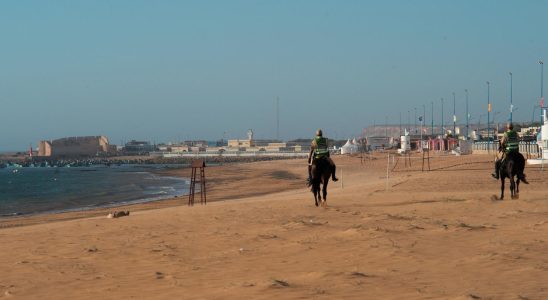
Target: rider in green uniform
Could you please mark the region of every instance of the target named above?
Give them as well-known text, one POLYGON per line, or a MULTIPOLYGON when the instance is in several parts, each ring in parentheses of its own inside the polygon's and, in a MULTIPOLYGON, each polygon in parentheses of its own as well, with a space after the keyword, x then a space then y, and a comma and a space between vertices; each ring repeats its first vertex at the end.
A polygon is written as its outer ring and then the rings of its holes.
POLYGON ((496 160, 495 165, 495 171, 491 174, 495 179, 499 179, 500 168, 504 160, 510 152, 519 152, 519 141, 517 132, 514 129, 512 123, 507 123, 507 130, 504 135, 500 142, 500 149, 502 153, 501 158, 496 160))
POLYGON ((330 154, 328 148, 327 138, 323 138, 323 133, 321 129, 318 129, 316 133, 316 137, 312 140, 310 152, 308 156, 308 172, 309 176, 307 182, 309 187, 312 183, 312 179, 311 168, 313 160, 322 159, 326 159, 332 167, 332 181, 338 181, 335 175, 336 166, 333 161, 330 157, 330 154))

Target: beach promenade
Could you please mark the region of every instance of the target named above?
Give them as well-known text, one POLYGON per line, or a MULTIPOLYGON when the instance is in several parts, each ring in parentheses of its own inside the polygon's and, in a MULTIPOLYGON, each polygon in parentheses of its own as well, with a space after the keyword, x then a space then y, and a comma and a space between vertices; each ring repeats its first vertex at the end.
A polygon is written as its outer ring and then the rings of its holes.
MULTIPOLYGON (((521 185, 520 199, 511 200, 507 191, 507 200, 493 200, 500 192, 500 183, 490 178, 492 159, 489 155, 445 156, 431 158, 431 172, 422 172, 418 153, 412 160, 412 167, 406 168, 403 161, 389 160, 387 154, 378 153, 362 161, 359 157, 334 157, 341 182, 330 182, 327 208, 316 208, 311 192, 305 186, 306 160, 288 160, 235 164, 206 168, 208 183, 208 205, 187 207, 185 197, 124 208, 132 211, 130 216, 117 219, 106 219, 107 210, 0 220, 0 299, 548 299, 548 170, 527 166, 526 171, 530 185, 521 185)), ((190 170, 169 170, 175 175, 188 177, 190 170)))

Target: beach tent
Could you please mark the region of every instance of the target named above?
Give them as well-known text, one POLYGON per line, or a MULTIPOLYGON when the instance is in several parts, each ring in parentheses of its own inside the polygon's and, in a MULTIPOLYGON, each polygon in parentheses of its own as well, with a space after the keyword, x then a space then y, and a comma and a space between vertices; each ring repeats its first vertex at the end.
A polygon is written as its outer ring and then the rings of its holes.
POLYGON ((346 144, 341 147, 341 154, 350 154, 357 153, 358 151, 358 146, 352 142, 348 139, 346 144))

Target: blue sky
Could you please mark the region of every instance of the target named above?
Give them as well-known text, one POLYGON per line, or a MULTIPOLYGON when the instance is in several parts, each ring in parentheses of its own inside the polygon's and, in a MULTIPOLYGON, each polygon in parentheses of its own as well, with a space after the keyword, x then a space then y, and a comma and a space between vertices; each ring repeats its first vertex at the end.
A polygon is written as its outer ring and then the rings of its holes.
POLYGON ((274 138, 276 134, 276 97, 280 98, 280 138, 312 137, 316 128, 323 128, 328 137, 346 138, 359 134, 362 128, 375 123, 399 123, 400 111, 406 120, 407 112, 426 105, 428 123, 431 101, 435 102, 435 124, 440 122, 440 98, 445 98, 445 121, 452 117, 452 92, 456 93, 458 120, 464 120, 464 89, 469 89, 472 123, 487 109, 487 81, 491 81, 491 100, 499 122, 508 119, 510 80, 508 72, 513 72, 514 120, 529 121, 540 94, 540 59, 548 58, 548 1, 1 1, 0 6, 0 151, 26 149, 30 143, 67 136, 107 135, 114 144, 134 138, 159 142, 198 139, 243 138, 250 127, 259 138, 274 138))

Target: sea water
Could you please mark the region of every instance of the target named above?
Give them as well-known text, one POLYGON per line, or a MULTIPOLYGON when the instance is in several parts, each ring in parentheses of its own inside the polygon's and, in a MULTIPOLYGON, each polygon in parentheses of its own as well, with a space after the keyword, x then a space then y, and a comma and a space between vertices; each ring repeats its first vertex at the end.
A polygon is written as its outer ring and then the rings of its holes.
POLYGON ((24 168, 12 169, 8 168, 0 169, 0 217, 44 213, 81 210, 152 201, 169 198, 186 193, 188 189, 188 181, 182 178, 163 176, 154 173, 161 167, 155 166, 128 165, 112 167, 99 166, 72 168, 24 168))

